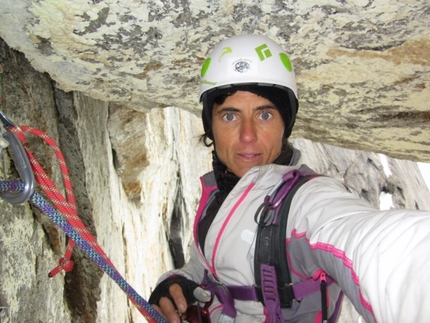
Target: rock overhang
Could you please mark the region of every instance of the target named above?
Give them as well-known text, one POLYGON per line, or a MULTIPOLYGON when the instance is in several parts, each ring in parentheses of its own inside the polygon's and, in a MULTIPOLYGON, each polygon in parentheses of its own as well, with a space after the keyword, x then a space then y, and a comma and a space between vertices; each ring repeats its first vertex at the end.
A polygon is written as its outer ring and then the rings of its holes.
POLYGON ((45 0, 36 2, 0 0, 0 36, 12 47, 24 53, 35 69, 48 73, 60 89, 67 91, 78 91, 94 98, 119 104, 138 110, 174 106, 199 114, 198 87, 200 66, 210 48, 223 39, 236 34, 249 33, 264 34, 280 42, 290 55, 295 67, 299 88, 300 110, 293 135, 348 148, 381 152, 393 157, 430 162, 430 89, 430 6, 424 2, 409 3, 402 1, 370 1, 364 0, 343 2, 325 1, 269 1, 259 4, 252 1, 235 2, 198 0, 145 2, 120 0, 112 1, 85 1, 45 0))

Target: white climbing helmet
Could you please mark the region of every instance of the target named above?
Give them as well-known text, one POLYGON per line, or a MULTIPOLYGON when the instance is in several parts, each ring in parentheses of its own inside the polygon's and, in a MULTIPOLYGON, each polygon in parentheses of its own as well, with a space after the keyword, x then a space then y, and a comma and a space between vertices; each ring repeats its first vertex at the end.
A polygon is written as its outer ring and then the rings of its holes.
POLYGON ((204 127, 207 134, 211 127, 210 123, 213 100, 219 90, 250 85, 268 89, 272 87, 285 93, 285 107, 278 107, 284 118, 287 138, 291 133, 298 108, 296 79, 293 67, 287 54, 276 42, 264 36, 258 35, 241 35, 234 36, 219 43, 210 53, 204 62, 201 69, 200 100, 203 104, 202 114, 204 127))
POLYGON ((297 88, 294 70, 289 58, 283 49, 276 43, 272 40, 264 36, 256 35, 242 35, 232 37, 223 41, 216 46, 202 65, 201 73, 200 96, 207 91, 228 85, 255 83, 263 85, 274 85, 286 87, 293 91, 297 99, 297 88))

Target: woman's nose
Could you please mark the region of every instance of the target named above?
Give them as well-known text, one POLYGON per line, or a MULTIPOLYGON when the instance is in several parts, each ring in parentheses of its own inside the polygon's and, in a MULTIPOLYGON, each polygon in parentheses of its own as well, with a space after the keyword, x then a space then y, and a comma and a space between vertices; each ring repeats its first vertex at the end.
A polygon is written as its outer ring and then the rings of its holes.
POLYGON ((255 124, 250 120, 244 120, 241 125, 240 132, 240 141, 245 143, 252 142, 256 141, 257 137, 257 130, 255 124))

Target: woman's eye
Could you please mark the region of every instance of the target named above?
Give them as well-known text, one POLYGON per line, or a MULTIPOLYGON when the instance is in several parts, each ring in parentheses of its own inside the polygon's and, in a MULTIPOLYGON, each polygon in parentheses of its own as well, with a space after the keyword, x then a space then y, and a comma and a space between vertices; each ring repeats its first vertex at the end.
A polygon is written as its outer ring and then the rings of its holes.
POLYGON ((235 115, 231 113, 228 113, 223 116, 224 120, 229 121, 234 121, 235 119, 235 115))
POLYGON ((271 113, 267 112, 262 112, 260 116, 261 119, 263 120, 267 120, 271 119, 272 115, 271 113))

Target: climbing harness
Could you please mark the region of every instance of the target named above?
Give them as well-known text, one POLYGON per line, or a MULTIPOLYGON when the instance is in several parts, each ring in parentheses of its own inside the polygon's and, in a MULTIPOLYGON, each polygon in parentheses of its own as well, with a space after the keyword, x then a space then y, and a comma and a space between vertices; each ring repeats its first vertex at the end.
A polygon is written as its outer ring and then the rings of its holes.
MULTIPOLYGON (((30 201, 44 213, 57 225, 63 230, 69 239, 64 258, 60 258, 59 265, 50 272, 48 276, 52 277, 62 270, 69 271, 73 269, 73 261, 70 260, 74 245, 78 245, 85 253, 91 259, 105 272, 110 276, 127 295, 130 300, 138 309, 148 322, 166 323, 165 319, 144 299, 128 284, 115 267, 92 235, 77 215, 76 205, 66 163, 63 154, 54 140, 37 128, 25 126, 17 126, 0 110, 0 157, 4 157, 3 150, 10 146, 21 180, 0 180, 0 198, 14 204, 18 204, 30 201), (66 193, 66 198, 62 195, 33 155, 25 145, 25 133, 36 135, 53 149, 59 162, 63 178, 63 182, 66 193), (35 180, 54 206, 53 206, 33 188, 35 180)), ((3 165, 3 174, 7 171, 3 165)))
MULTIPOLYGON (((234 318, 236 315, 234 307, 234 300, 251 301, 261 302, 265 306, 266 323, 273 323, 286 322, 282 312, 282 308, 291 308, 294 301, 301 302, 304 298, 316 293, 321 292, 321 305, 322 311, 321 322, 328 322, 326 289, 335 281, 330 277, 321 272, 319 279, 310 278, 296 283, 292 283, 287 257, 286 236, 287 221, 291 203, 295 194, 300 187, 313 178, 320 176, 303 164, 299 169, 295 169, 284 174, 277 185, 266 196, 254 216, 254 220, 258 225, 254 257, 254 272, 255 284, 246 286, 240 285, 222 285, 206 275, 203 282, 218 298, 223 305, 223 309, 229 317, 234 318)), ((331 319, 335 319, 341 303, 338 301, 331 319)))
MULTIPOLYGON (((291 278, 287 257, 286 236, 287 220, 294 195, 303 184, 316 177, 322 176, 309 169, 305 164, 300 169, 291 171, 283 175, 279 185, 265 197, 264 201, 255 214, 255 221, 258 225, 254 264, 254 268, 256 284, 255 288, 258 300, 264 304, 268 310, 269 316, 269 322, 283 322, 281 308, 291 308, 294 300, 301 301, 304 297, 319 291, 321 295, 321 322, 328 322, 327 286, 331 285, 334 281, 321 270, 316 279, 312 278, 293 284, 291 278)), ((337 302, 332 318, 336 318, 339 306, 337 302)))
MULTIPOLYGON (((268 310, 270 322, 279 322, 283 321, 281 308, 291 308, 294 300, 300 301, 304 296, 299 294, 309 295, 320 289, 322 297, 322 311, 323 313, 322 322, 327 322, 327 305, 325 295, 325 287, 328 283, 324 273, 324 281, 318 281, 313 279, 309 279, 296 284, 292 283, 290 272, 288 264, 286 242, 286 232, 288 216, 292 200, 298 189, 304 184, 313 178, 320 176, 306 167, 306 169, 294 170, 284 174, 280 182, 271 193, 266 196, 261 206, 257 211, 254 218, 258 226, 254 263, 254 267, 258 299, 265 305, 268 310)), ((334 281, 330 277, 329 284, 334 281)))
MULTIPOLYGON (((321 270, 313 277, 294 283, 292 281, 288 264, 286 238, 288 216, 293 198, 301 186, 319 175, 306 166, 302 165, 299 169, 294 169, 284 174, 280 180, 266 196, 253 217, 258 226, 254 254, 254 275, 255 283, 251 285, 226 285, 217 280, 215 276, 205 273, 202 284, 215 295, 223 306, 222 314, 233 322, 236 315, 234 301, 249 301, 260 302, 265 308, 264 312, 266 316, 265 323, 274 323, 285 322, 282 309, 291 308, 294 302, 301 302, 308 297, 314 297, 320 293, 321 297, 321 322, 335 322, 339 315, 343 296, 340 292, 330 319, 327 312, 328 300, 327 289, 335 281, 321 270)), ((214 172, 203 175, 203 182, 204 205, 208 205, 218 191, 214 172)), ((206 209, 201 209, 199 215, 200 220, 205 216, 206 209)))

